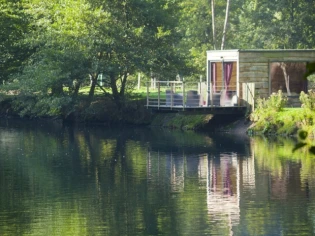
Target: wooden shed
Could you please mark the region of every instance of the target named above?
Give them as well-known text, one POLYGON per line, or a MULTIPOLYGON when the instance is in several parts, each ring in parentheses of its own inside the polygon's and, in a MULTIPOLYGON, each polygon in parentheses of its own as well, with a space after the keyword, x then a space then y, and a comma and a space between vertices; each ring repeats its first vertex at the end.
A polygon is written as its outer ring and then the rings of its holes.
POLYGON ((304 50, 293 50, 289 49, 279 50, 242 50, 213 50, 207 51, 207 78, 208 90, 211 93, 210 100, 214 100, 216 95, 223 89, 231 93, 235 92, 238 98, 244 97, 242 86, 249 84, 254 84, 254 93, 256 97, 267 97, 274 92, 281 90, 290 97, 298 97, 301 91, 307 91, 310 87, 306 80, 302 80, 305 72, 305 66, 307 62, 315 61, 315 50, 310 49, 304 50))

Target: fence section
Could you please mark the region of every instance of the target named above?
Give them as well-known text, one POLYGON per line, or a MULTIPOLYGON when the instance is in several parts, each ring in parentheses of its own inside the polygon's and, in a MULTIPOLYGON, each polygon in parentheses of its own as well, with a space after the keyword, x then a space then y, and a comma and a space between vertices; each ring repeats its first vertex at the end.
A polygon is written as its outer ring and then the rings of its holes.
POLYGON ((251 93, 254 94, 254 87, 248 83, 239 87, 242 89, 243 93, 237 91, 237 85, 227 87, 221 86, 222 87, 217 86, 214 88, 210 85, 211 91, 207 90, 207 86, 206 82, 193 82, 171 81, 155 81, 154 87, 151 82, 147 82, 147 107, 164 108, 162 107, 173 108, 182 108, 215 107, 243 106, 248 103, 253 106, 253 97, 249 97, 251 93), (240 99, 236 94, 240 94, 240 99))

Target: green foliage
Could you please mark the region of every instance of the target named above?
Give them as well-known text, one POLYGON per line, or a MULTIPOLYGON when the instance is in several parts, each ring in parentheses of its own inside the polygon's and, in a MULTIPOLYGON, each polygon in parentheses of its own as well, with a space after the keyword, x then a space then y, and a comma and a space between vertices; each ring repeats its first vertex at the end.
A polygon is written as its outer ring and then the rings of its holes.
POLYGON ((31 117, 60 116, 67 115, 71 111, 72 107, 72 99, 67 96, 55 97, 57 96, 41 96, 43 97, 36 96, 32 96, 22 95, 15 98, 12 103, 12 109, 16 112, 22 117, 31 117))
POLYGON ((301 170, 304 174, 304 178, 306 176, 313 175, 314 171, 314 161, 313 157, 306 148, 295 149, 297 150, 292 153, 292 148, 295 144, 294 139, 289 137, 277 136, 264 137, 260 136, 252 137, 253 141, 251 144, 251 149, 255 154, 255 160, 258 167, 265 169, 270 171, 272 175, 282 177, 285 173, 284 167, 283 163, 285 163, 289 160, 294 162, 301 163, 301 170))
POLYGON ((311 33, 314 32, 314 27, 313 23, 315 16, 312 10, 314 7, 314 1, 305 1, 293 0, 289 2, 285 0, 273 1, 263 1, 251 0, 249 1, 243 1, 238 13, 234 18, 233 24, 230 26, 236 31, 234 32, 235 38, 230 43, 236 48, 264 48, 268 49, 291 48, 313 48, 314 42, 314 38, 311 33))
POLYGON ((22 5, 21 1, 11 0, 1 0, 0 3, 0 52, 1 50, 0 59, 0 84, 8 80, 10 75, 19 72, 20 68, 25 60, 28 58, 32 50, 25 44, 20 42, 23 38, 25 34, 29 29, 28 24, 30 19, 26 15, 22 5))
POLYGON ((252 127, 249 130, 249 132, 254 133, 275 134, 282 135, 296 135, 297 131, 300 129, 307 131, 310 135, 315 137, 315 131, 314 112, 308 109, 300 108, 286 108, 279 112, 270 112, 262 115, 258 117, 256 116, 254 121, 252 116, 251 119, 254 123, 252 127))
MULTIPOLYGON (((309 90, 307 95, 302 91, 300 95, 300 100, 302 104, 302 107, 307 110, 310 115, 305 118, 310 122, 310 126, 306 126, 313 134, 313 139, 315 136, 315 128, 313 122, 313 113, 315 109, 315 92, 311 90, 309 90)), ((292 151, 293 152, 306 146, 307 146, 308 150, 308 152, 314 155, 315 155, 315 146, 310 144, 309 134, 308 131, 303 130, 299 130, 298 137, 299 141, 294 147, 292 151)), ((311 62, 306 64, 306 72, 304 75, 304 79, 306 79, 311 76, 315 74, 315 62, 311 62)))
POLYGON ((255 110, 251 115, 251 120, 254 121, 262 120, 267 117, 269 117, 274 113, 282 111, 284 107, 287 102, 287 97, 283 95, 282 91, 280 90, 279 89, 278 93, 273 93, 268 99, 262 98, 258 98, 256 102, 256 105, 255 110))
POLYGON ((208 13, 211 12, 209 1, 205 0, 196 1, 190 0, 185 0, 180 2, 181 10, 179 15, 180 17, 180 23, 179 28, 181 33, 185 36, 180 42, 178 46, 180 53, 186 57, 187 65, 191 68, 193 68, 196 73, 203 74, 205 73, 205 68, 204 64, 206 60, 206 55, 205 51, 211 49, 212 42, 211 23, 211 14, 208 13))
MULTIPOLYGON (((254 122, 254 126, 250 128, 249 132, 257 133, 270 134, 270 133, 275 134, 275 133, 280 134, 291 135, 295 134, 298 129, 304 129, 308 132, 314 135, 315 134, 314 117, 313 110, 309 109, 299 108, 301 109, 292 109, 284 110, 284 107, 287 101, 287 99, 280 90, 277 94, 272 94, 268 99, 262 98, 258 98, 255 111, 250 115, 250 119, 254 122)), ((310 96, 303 93, 301 95, 301 100, 305 108, 313 106, 313 102, 312 101, 314 94, 310 96)))
POLYGON ((306 74, 305 72, 304 77, 305 79, 309 77, 308 76, 314 75, 315 73, 315 62, 309 62, 311 63, 307 63, 306 66, 306 74))
POLYGON ((295 151, 300 149, 304 147, 307 147, 309 152, 310 153, 314 155, 315 155, 315 145, 313 145, 309 142, 308 137, 308 132, 304 130, 300 130, 298 133, 298 137, 299 141, 294 147, 292 150, 292 152, 296 152, 295 151))
POLYGON ((302 91, 300 95, 300 100, 302 104, 302 107, 308 109, 313 110, 311 111, 315 111, 315 91, 311 90, 309 90, 307 94, 302 91))
POLYGON ((315 133, 314 114, 314 109, 315 93, 311 90, 309 94, 301 93, 300 98, 303 108, 297 109, 288 109, 286 110, 283 108, 287 100, 283 95, 281 91, 279 91, 278 94, 272 94, 269 99, 258 99, 256 109, 251 115, 251 120, 255 122, 255 125, 250 129, 252 133, 253 132, 267 134, 265 133, 293 135, 299 130, 298 135, 299 142, 293 147, 293 152, 304 147, 308 147, 308 149, 311 154, 315 154, 315 147, 309 143, 309 137, 310 133, 314 138, 315 133))
POLYGON ((195 130, 199 129, 205 125, 211 119, 212 115, 192 115, 172 114, 165 114, 161 115, 156 115, 151 125, 154 126, 166 127, 174 129, 191 130, 195 130))
MULTIPOLYGON (((20 42, 35 50, 29 59, 23 61, 22 73, 11 75, 12 81, 17 78, 20 86, 19 90, 24 93, 39 93, 42 97, 45 93, 48 97, 48 91, 59 96, 62 92, 62 88, 66 87, 70 96, 77 96, 79 85, 91 82, 89 97, 93 99, 97 78, 100 73, 104 74, 105 84, 112 89, 111 95, 118 106, 122 106, 125 94, 132 88, 129 77, 140 71, 148 75, 154 73, 164 77, 175 77, 179 67, 184 67, 183 61, 175 46, 181 38, 180 33, 176 28, 178 24, 178 18, 174 17, 178 11, 178 3, 170 0, 156 1, 143 0, 139 1, 90 1, 86 0, 78 1, 72 0, 64 2, 54 1, 48 1, 26 0, 21 3, 23 14, 27 15, 29 29, 23 36, 20 42), (77 87, 72 86, 75 80, 77 87)), ((10 44, 5 46, 11 48, 10 44)))
MULTIPOLYGON (((95 80, 101 72, 104 76, 106 89, 112 89, 110 94, 121 108, 133 85, 134 75, 140 72, 148 77, 153 76, 163 80, 172 79, 178 74, 195 81, 205 74, 205 51, 211 49, 216 42, 212 42, 211 6, 209 0, 185 0, 181 1, 167 0, 155 1, 147 0, 113 1, 87 0, 49 1, 27 0, 23 1, 9 0, 1 0, 0 17, 0 81, 11 82, 17 80, 15 89, 25 94, 37 94, 41 96, 62 95, 76 97, 80 85, 91 85, 89 93, 92 102, 95 89, 95 80)), ((293 1, 289 4, 284 0, 274 2, 251 0, 246 1, 236 0, 231 5, 229 17, 229 27, 226 37, 226 48, 312 48, 315 42, 313 37, 315 15, 312 10, 314 6, 313 1, 293 1)), ((225 15, 226 0, 216 0, 215 5, 216 33, 218 41, 221 37, 225 15)), ((277 97, 272 97, 270 102, 259 101, 261 107, 267 106, 281 110, 283 100, 279 101, 277 97)), ((308 63, 307 76, 314 73, 314 63, 308 63)), ((269 114, 273 109, 264 109, 269 114)))

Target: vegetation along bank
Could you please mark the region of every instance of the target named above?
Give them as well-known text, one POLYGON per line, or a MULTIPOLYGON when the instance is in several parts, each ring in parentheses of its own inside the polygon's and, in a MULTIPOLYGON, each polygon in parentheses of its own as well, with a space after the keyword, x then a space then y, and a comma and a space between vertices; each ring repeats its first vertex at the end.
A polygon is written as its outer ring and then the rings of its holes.
POLYGON ((307 94, 302 91, 300 95, 301 107, 299 108, 286 108, 287 97, 280 91, 271 95, 268 99, 263 99, 259 98, 256 103, 256 107, 254 111, 250 114, 250 118, 253 123, 248 129, 248 133, 252 134, 275 135, 282 135, 289 136, 296 135, 299 130, 303 130, 311 137, 315 137, 315 124, 314 120, 315 118, 314 114, 315 110, 315 91, 310 90, 307 94))

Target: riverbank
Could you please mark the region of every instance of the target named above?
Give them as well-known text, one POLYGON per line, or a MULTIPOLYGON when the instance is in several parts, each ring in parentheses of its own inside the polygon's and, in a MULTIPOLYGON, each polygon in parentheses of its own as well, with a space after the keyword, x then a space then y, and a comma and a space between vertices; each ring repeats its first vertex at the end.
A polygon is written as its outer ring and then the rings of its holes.
POLYGON ((248 127, 248 132, 251 134, 255 134, 267 136, 272 136, 276 135, 281 136, 295 136, 299 130, 303 130, 307 132, 311 138, 315 136, 314 111, 307 108, 284 108, 279 111, 265 112, 260 112, 260 115, 257 116, 258 111, 251 114, 251 120, 253 121, 250 127, 248 127))
POLYGON ((106 126, 111 125, 123 124, 141 126, 163 127, 168 129, 191 130, 201 132, 227 132, 237 134, 245 134, 250 123, 242 116, 220 115, 201 114, 203 115, 180 113, 153 113, 145 107, 145 100, 134 100, 127 102, 125 106, 121 109, 118 109, 112 101, 105 98, 99 99, 91 103, 89 107, 84 109, 79 105, 75 106, 76 109, 63 109, 63 113, 59 115, 37 114, 31 109, 26 112, 13 106, 14 102, 13 98, 0 101, 0 116, 10 118, 40 119, 53 120, 59 120, 63 122, 72 123, 97 124, 106 126))
POLYGON ((169 129, 192 130, 199 132, 210 132, 231 133, 237 135, 246 135, 247 131, 251 124, 251 122, 241 115, 210 115, 212 114, 195 115, 184 113, 161 113, 159 114, 155 114, 150 125, 151 126, 163 127, 169 129))

